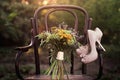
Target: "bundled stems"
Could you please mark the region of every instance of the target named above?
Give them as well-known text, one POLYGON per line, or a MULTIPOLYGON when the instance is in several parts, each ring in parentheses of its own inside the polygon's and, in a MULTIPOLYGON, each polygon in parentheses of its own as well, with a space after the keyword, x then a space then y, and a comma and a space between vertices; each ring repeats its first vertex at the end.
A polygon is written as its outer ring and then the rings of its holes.
POLYGON ((63 67, 65 71, 67 76, 67 80, 69 80, 68 74, 65 67, 64 62, 62 60, 63 67))

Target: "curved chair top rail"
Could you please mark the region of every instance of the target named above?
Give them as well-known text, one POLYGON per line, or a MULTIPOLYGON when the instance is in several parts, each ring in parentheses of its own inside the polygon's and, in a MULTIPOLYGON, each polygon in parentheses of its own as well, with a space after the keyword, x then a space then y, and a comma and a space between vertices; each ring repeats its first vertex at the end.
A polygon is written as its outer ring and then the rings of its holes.
MULTIPOLYGON (((35 11, 34 15, 35 25, 36 30, 38 26, 38 25, 37 21, 38 15, 39 12, 45 9, 57 9, 55 10, 60 9, 62 9, 68 11, 69 13, 71 9, 79 10, 80 11, 85 15, 85 19, 84 32, 86 35, 86 32, 89 26, 88 27, 89 23, 89 17, 87 11, 83 8, 78 6, 70 5, 49 5, 40 7, 35 11)), ((46 25, 48 25, 47 22, 45 22, 46 30, 48 26, 46 25)), ((76 23, 77 23, 76 21, 74 27, 78 26, 77 25, 76 23)), ((72 14, 76 16, 72 11, 71 12, 72 14)), ((75 29, 77 29, 76 27, 75 29)), ((51 10, 51 12, 52 12, 52 11, 51 10)), ((75 16, 75 18, 76 18, 76 17, 75 16)))

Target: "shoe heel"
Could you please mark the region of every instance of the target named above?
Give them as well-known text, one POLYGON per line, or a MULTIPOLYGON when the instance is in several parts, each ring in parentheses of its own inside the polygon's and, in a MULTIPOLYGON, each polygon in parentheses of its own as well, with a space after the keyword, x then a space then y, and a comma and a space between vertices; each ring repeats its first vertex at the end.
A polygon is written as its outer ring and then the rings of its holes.
POLYGON ((105 49, 97 39, 97 42, 102 49, 103 51, 107 51, 105 49))

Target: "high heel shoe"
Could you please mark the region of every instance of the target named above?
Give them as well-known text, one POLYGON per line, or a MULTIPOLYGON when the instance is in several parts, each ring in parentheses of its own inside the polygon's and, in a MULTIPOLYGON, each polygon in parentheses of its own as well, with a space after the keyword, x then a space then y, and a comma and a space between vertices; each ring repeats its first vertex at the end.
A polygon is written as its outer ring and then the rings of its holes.
POLYGON ((80 47, 76 49, 76 53, 82 58, 83 57, 87 54, 88 54, 89 50, 89 48, 88 44, 84 46, 80 46, 80 47))
POLYGON ((100 42, 101 42, 101 39, 103 35, 102 31, 98 28, 96 28, 95 31, 97 34, 96 34, 98 38, 96 42, 97 42, 100 47, 103 51, 107 51, 105 49, 100 42))
POLYGON ((101 44, 100 42, 103 35, 102 31, 98 28, 94 29, 96 30, 88 30, 87 33, 88 31, 88 36, 90 44, 91 52, 85 56, 83 57, 81 61, 84 63, 89 63, 96 60, 98 58, 98 54, 96 48, 96 41, 103 50, 104 52, 105 50, 101 44))

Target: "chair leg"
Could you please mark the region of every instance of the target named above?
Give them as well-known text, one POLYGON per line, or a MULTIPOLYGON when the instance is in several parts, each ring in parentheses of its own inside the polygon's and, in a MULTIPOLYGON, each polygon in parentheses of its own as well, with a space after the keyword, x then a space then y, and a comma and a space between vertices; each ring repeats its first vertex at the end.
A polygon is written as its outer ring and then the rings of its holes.
POLYGON ((74 58, 73 51, 71 51, 71 66, 70 73, 73 74, 74 74, 74 58))
POLYGON ((98 55, 99 67, 99 71, 96 79, 93 80, 98 80, 102 77, 103 73, 103 62, 102 53, 101 55, 100 50, 98 50, 98 55))
POLYGON ((15 67, 16 75, 17 75, 19 79, 24 80, 24 79, 20 73, 19 66, 19 61, 21 54, 22 56, 22 51, 18 51, 17 55, 16 53, 15 62, 15 67))
POLYGON ((86 74, 87 72, 87 65, 83 63, 82 64, 82 74, 86 74))

